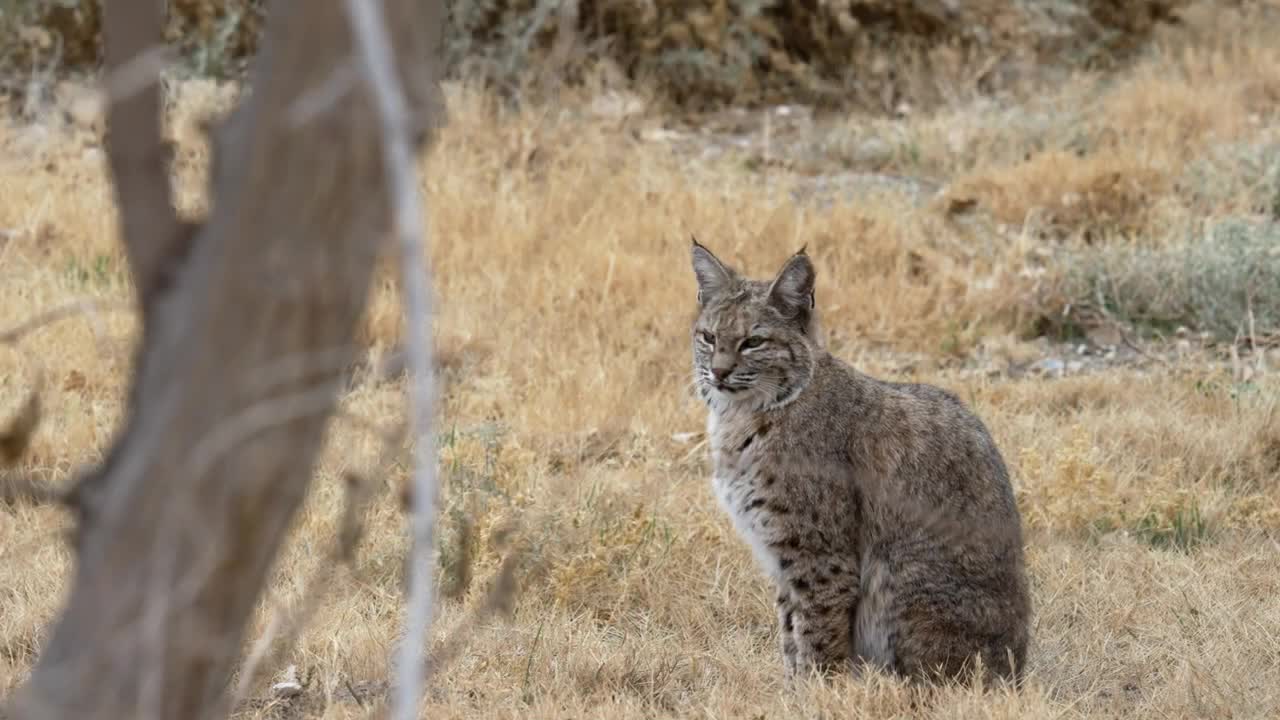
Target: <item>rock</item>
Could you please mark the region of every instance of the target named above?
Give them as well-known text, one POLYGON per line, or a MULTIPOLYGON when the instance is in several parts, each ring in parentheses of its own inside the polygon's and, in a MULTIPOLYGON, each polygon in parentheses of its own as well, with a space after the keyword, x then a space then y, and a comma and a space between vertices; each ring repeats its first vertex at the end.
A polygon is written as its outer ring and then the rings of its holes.
POLYGON ((1046 376, 1062 377, 1066 368, 1066 364, 1060 359, 1051 357, 1042 359, 1032 364, 1028 369, 1030 373, 1046 376))
POLYGON ((645 105, 642 99, 633 93, 611 91, 594 98, 589 105, 589 113, 596 117, 611 120, 620 120, 632 116, 642 114, 645 110, 645 105))
POLYGON ((1095 327, 1091 328, 1086 331, 1086 336, 1090 342, 1098 348, 1107 349, 1111 349, 1120 345, 1123 341, 1123 336, 1119 327, 1112 323, 1106 323, 1095 327))
POLYGON ((873 167, 881 167, 889 163, 893 158, 893 148, 890 143, 880 137, 872 137, 858 143, 852 154, 852 159, 857 166, 862 167, 868 166, 873 167))
POLYGON ((290 664, 283 673, 281 681, 274 683, 271 687, 272 694, 281 698, 290 698, 298 695, 302 692, 303 687, 297 678, 297 670, 296 665, 290 664))

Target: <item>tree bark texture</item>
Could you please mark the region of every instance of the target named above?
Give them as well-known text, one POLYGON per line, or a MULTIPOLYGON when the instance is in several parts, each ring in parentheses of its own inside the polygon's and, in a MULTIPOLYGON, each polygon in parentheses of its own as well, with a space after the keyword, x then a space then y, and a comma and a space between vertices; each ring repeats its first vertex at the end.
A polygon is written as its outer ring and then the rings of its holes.
MULTIPOLYGON (((210 215, 201 226, 180 223, 172 207, 167 155, 160 137, 160 91, 156 85, 118 101, 109 111, 108 153, 121 212, 120 225, 144 322, 135 362, 127 416, 104 463, 84 477, 69 497, 78 517, 75 566, 66 603, 26 684, 15 693, 9 712, 14 719, 177 718, 197 720, 225 715, 228 681, 240 654, 245 628, 284 536, 307 490, 323 434, 337 400, 340 374, 356 354, 356 326, 365 307, 372 273, 391 226, 379 124, 368 92, 353 76, 352 36, 340 0, 273 0, 250 94, 216 132, 210 215), (296 108, 328 94, 332 101, 300 118, 296 108)), ((438 56, 443 17, 438 0, 384 0, 396 64, 421 143, 443 119, 438 56)), ((105 5, 109 70, 160 43, 161 0, 112 0, 105 5)))

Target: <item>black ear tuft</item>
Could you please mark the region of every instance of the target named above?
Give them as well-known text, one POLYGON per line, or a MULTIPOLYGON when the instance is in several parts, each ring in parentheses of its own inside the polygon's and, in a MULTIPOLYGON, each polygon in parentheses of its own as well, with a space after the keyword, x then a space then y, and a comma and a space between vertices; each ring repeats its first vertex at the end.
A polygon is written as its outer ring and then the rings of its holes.
POLYGON ((692 265, 698 285, 698 305, 705 305, 711 298, 727 289, 735 281, 736 273, 724 264, 708 249, 691 236, 691 245, 692 265))

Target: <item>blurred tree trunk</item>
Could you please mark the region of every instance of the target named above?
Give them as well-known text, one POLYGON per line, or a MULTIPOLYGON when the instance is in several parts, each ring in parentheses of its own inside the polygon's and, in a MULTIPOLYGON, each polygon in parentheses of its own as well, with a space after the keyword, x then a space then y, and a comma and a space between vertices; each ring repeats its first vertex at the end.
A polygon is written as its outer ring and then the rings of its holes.
MULTIPOLYGON (((278 550, 307 489, 325 429, 338 397, 341 374, 356 355, 356 326, 365 308, 371 277, 390 230, 389 195, 382 161, 380 124, 359 74, 342 0, 273 0, 248 99, 215 131, 210 216, 199 227, 180 221, 173 209, 166 148, 160 135, 161 94, 157 82, 129 83, 143 71, 129 62, 161 43, 162 0, 113 0, 105 5, 107 63, 113 92, 107 144, 125 244, 143 320, 124 425, 103 464, 80 481, 68 498, 79 517, 74 540, 77 559, 68 598, 28 682, 13 695, 12 718, 177 718, 197 720, 226 714, 228 682, 240 653, 245 628, 278 550)), ((420 143, 443 118, 438 86, 438 48, 443 18, 438 0, 384 0, 396 62, 420 143)))

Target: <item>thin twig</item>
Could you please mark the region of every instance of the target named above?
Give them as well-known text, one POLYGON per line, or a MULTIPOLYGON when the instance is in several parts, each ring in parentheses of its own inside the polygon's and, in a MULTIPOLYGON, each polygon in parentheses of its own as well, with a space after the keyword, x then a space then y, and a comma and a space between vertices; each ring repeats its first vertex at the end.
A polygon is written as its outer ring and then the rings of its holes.
MULTIPOLYGON (((277 606, 273 611, 266 628, 254 643, 243 664, 235 693, 229 706, 233 708, 238 707, 241 701, 246 698, 253 682, 257 675, 259 666, 266 657, 272 643, 276 637, 280 626, 289 622, 289 619, 282 619, 286 614, 286 610, 277 606)), ((308 585, 305 589, 310 590, 312 586, 308 585)), ((311 593, 307 593, 304 597, 309 597, 311 593)))
POLYGON ((1251 287, 1246 297, 1247 307, 1247 317, 1249 329, 1249 337, 1250 349, 1256 372, 1259 376, 1265 372, 1265 361, 1264 354, 1259 351, 1254 310, 1253 309, 1253 292, 1251 287))
POLYGON ((156 45, 142 52, 113 69, 104 77, 98 99, 110 102, 120 102, 130 99, 154 83, 159 82, 164 69, 174 61, 174 51, 166 45, 156 45))
POLYGON ((62 491, 37 480, 31 474, 8 474, 0 473, 0 505, 8 505, 12 506, 21 504, 34 505, 59 505, 63 500, 64 495, 62 491))
POLYGON ((415 718, 422 693, 426 644, 433 610, 432 555, 437 490, 435 444, 431 426, 434 410, 434 376, 430 329, 432 324, 426 244, 425 209, 418 193, 409 121, 409 112, 391 54, 391 42, 380 2, 347 0, 345 4, 365 77, 371 89, 382 125, 385 169, 395 215, 395 229, 400 247, 408 330, 407 347, 411 399, 410 426, 416 441, 412 501, 412 545, 405 633, 400 650, 397 685, 392 717, 407 720, 415 718))
POLYGON ((230 456, 238 447, 268 431, 296 420, 332 412, 338 390, 337 383, 323 383, 307 389, 252 404, 211 428, 190 451, 188 462, 190 478, 202 478, 220 461, 230 456))
POLYGON ((1119 328, 1117 324, 1117 328, 1123 343, 1133 351, 1147 358, 1167 366, 1170 362, 1162 357, 1149 352, 1137 345, 1123 328, 1119 328))
POLYGON ((286 117, 286 122, 293 128, 298 128, 312 121, 334 106, 349 92, 354 88, 359 77, 358 67, 352 62, 343 62, 336 67, 325 81, 318 86, 309 90, 292 103, 286 117))
POLYGON ((365 706, 364 700, 362 700, 351 683, 349 679, 344 679, 344 684, 346 688, 359 707, 364 708, 365 706))
POLYGON ((35 389, 31 391, 20 409, 8 423, 0 431, 0 467, 15 464, 22 458, 29 446, 40 421, 41 415, 40 391, 43 384, 43 373, 41 373, 35 389))
MULTIPOLYGON (((200 478, 212 470, 217 463, 226 459, 240 446, 269 430, 323 412, 332 402, 336 386, 329 384, 258 402, 233 415, 212 428, 189 453, 188 465, 190 477, 200 478)), ((219 560, 218 554, 209 550, 198 561, 185 571, 186 577, 182 581, 175 580, 162 599, 174 607, 179 607, 193 600, 219 560)), ((385 444, 383 472, 397 456, 392 449, 402 441, 403 432, 394 428, 386 429, 370 421, 355 426, 379 435, 385 444)), ((162 523, 185 523, 189 525, 207 521, 202 518, 175 515, 162 519, 162 523)), ((368 499, 368 491, 359 486, 353 496, 361 513, 368 499)), ((359 416, 334 411, 333 417, 350 420, 359 416)), ((335 546, 334 559, 341 558, 346 552, 335 546)), ((351 521, 343 520, 344 526, 349 527, 351 521)), ((338 541, 339 546, 346 535, 341 535, 338 541)))
POLYGON ((13 344, 29 333, 60 320, 84 314, 92 314, 104 310, 128 311, 134 309, 130 304, 115 302, 104 302, 81 299, 64 304, 42 312, 17 325, 0 332, 0 344, 13 344))
POLYGON ((375 425, 360 426, 381 436, 383 446, 378 455, 381 461, 377 469, 364 476, 349 472, 344 475, 345 498, 337 536, 331 550, 320 562, 315 572, 304 587, 302 604, 289 612, 277 606, 267 627, 255 643, 242 668, 240 680, 231 707, 237 707, 248 695, 261 667, 270 667, 286 652, 292 650, 298 637, 335 584, 337 569, 344 566, 355 574, 355 552, 363 535, 363 518, 376 484, 386 475, 390 465, 400 456, 397 450, 405 435, 405 425, 401 422, 394 430, 386 431, 375 425), (277 646, 274 652, 268 652, 274 642, 277 646))
POLYGON ((1131 337, 1125 329, 1122 323, 1115 319, 1105 308, 1105 303, 1099 299, 1098 306, 1098 310, 1106 322, 1110 323, 1120 336, 1122 343, 1131 350, 1140 355, 1148 359, 1167 366, 1170 363, 1164 358, 1149 352, 1138 345, 1131 337))
POLYGON ((517 590, 516 572, 524 555, 518 548, 509 551, 492 580, 492 584, 486 596, 475 604, 467 617, 460 621, 439 646, 432 651, 426 665, 427 679, 443 669, 457 657, 465 642, 474 636, 476 627, 495 615, 512 613, 517 590))

